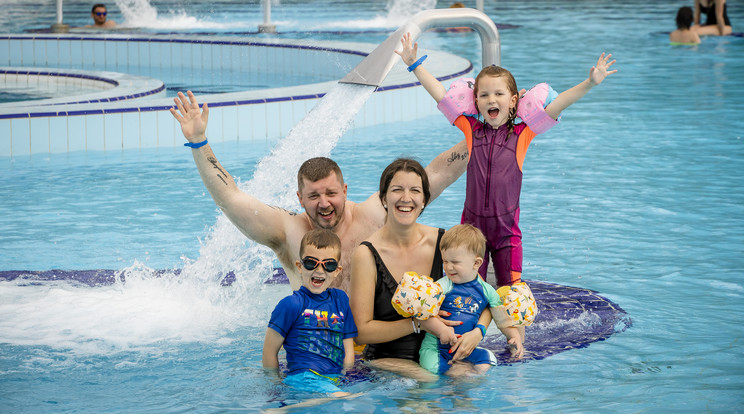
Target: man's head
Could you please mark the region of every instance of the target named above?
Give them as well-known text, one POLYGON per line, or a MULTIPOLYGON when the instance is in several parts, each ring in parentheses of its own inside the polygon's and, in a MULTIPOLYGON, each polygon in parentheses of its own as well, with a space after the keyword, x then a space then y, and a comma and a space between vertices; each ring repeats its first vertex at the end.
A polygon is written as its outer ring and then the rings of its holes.
POLYGON ((339 274, 342 269, 339 263, 341 256, 341 242, 337 235, 331 231, 326 229, 317 229, 307 232, 303 237, 300 244, 300 259, 295 263, 301 276, 302 281, 302 285, 315 294, 319 294, 327 289, 335 277, 339 274))
POLYGON ((297 193, 300 203, 315 227, 333 230, 342 218, 346 201, 347 187, 343 180, 343 176, 339 167, 333 160, 325 157, 317 157, 308 160, 303 163, 298 172, 298 189, 297 193))
POLYGON ((105 4, 95 4, 92 8, 91 16, 93 19, 96 25, 102 25, 106 22, 107 16, 107 10, 105 4))
POLYGON ((440 244, 445 272, 450 279, 455 283, 465 283, 474 280, 478 275, 478 270, 482 264, 485 251, 486 239, 480 230, 469 224, 459 224, 448 230, 442 237, 440 244))

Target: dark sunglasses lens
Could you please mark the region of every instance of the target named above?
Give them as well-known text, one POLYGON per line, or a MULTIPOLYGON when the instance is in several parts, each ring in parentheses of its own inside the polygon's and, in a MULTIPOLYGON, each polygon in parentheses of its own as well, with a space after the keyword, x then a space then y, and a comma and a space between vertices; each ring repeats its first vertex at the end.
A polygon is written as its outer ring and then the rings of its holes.
POLYGON ((338 266, 338 262, 336 260, 330 259, 332 260, 325 261, 323 264, 323 268, 328 272, 332 272, 336 270, 338 266))
POLYGON ((308 258, 306 258, 302 260, 303 267, 308 270, 313 270, 318 267, 319 262, 315 260, 308 258))
POLYGON ((99 16, 106 16, 107 14, 107 12, 97 12, 96 14, 99 16))

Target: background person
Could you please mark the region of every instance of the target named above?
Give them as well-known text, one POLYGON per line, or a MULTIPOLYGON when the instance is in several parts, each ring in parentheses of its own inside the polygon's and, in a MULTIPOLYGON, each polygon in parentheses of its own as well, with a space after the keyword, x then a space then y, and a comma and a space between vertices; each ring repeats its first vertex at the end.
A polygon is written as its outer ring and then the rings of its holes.
POLYGON ((677 29, 670 33, 669 37, 671 44, 699 44, 701 41, 697 32, 690 30, 693 22, 693 13, 692 8, 685 6, 679 9, 675 19, 676 23, 677 29))
POLYGON ((107 9, 104 4, 98 3, 100 4, 96 4, 92 7, 91 16, 95 24, 86 26, 88 28, 95 28, 108 29, 112 28, 116 26, 116 22, 112 20, 107 19, 107 9))
POLYGON ((711 35, 715 36, 730 35, 732 31, 731 23, 727 15, 726 8, 726 0, 695 0, 694 7, 695 7, 694 20, 695 25, 691 28, 700 35, 711 35), (706 22, 703 24, 700 19, 702 13, 706 16, 706 22))

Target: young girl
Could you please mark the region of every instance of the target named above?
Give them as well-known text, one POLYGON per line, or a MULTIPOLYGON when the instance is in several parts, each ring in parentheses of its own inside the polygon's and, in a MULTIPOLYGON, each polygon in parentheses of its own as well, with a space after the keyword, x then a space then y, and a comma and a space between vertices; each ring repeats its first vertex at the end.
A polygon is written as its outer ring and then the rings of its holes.
POLYGON ((483 68, 472 83, 473 94, 456 81, 448 93, 440 82, 421 66, 423 58, 417 61, 417 44, 412 44, 410 33, 401 39, 403 50, 398 53, 424 87, 437 102, 440 109, 452 123, 462 130, 468 143, 469 157, 467 172, 466 197, 461 222, 472 224, 483 232, 487 239, 486 254, 479 272, 485 279, 490 256, 493 261, 498 286, 509 286, 521 281, 522 255, 521 232, 518 226, 519 214, 519 200, 522 178, 522 166, 526 151, 531 141, 537 134, 547 131, 556 121, 563 110, 581 98, 593 87, 600 84, 607 76, 616 72, 608 70, 615 60, 609 61, 611 55, 602 54, 586 80, 550 100, 552 89, 546 84, 541 84, 523 96, 521 106, 519 94, 513 75, 505 69, 494 65, 483 68), (474 94, 475 104, 470 110, 463 102, 472 101, 474 94), (525 122, 514 120, 519 114, 525 122))

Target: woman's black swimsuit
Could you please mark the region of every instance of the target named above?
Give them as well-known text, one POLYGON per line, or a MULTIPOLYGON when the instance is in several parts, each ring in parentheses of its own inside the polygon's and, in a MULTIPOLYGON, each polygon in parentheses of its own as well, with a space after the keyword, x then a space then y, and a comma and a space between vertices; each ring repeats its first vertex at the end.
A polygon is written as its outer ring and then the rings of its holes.
MULTIPOLYGON (((361 243, 369 248, 373 255, 375 261, 377 274, 375 292, 373 319, 383 321, 394 321, 404 319, 392 306, 391 301, 398 284, 371 243, 365 241, 361 243)), ((425 333, 417 334, 413 333, 390 342, 367 345, 363 353, 363 359, 368 360, 383 358, 400 358, 419 362, 419 349, 425 333)), ((429 276, 435 280, 439 280, 443 275, 442 259, 439 246, 441 238, 444 233, 444 229, 439 229, 434 258, 429 276)))

